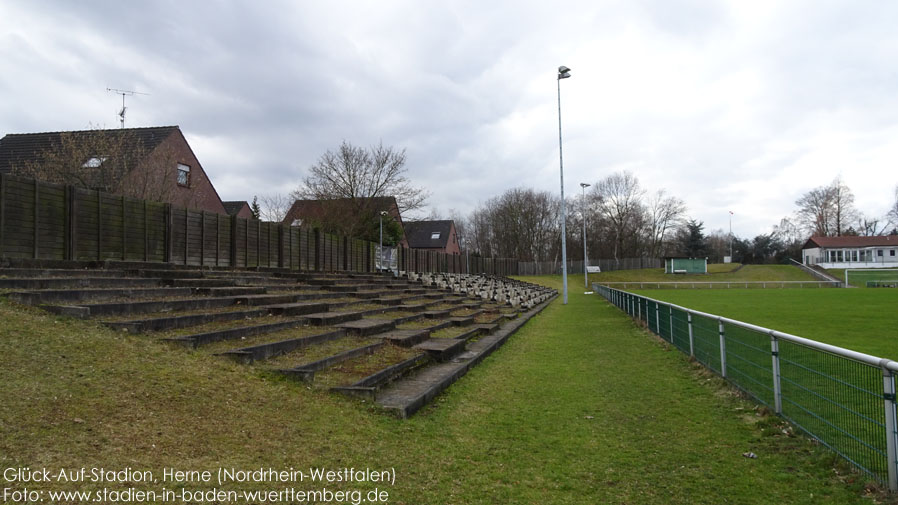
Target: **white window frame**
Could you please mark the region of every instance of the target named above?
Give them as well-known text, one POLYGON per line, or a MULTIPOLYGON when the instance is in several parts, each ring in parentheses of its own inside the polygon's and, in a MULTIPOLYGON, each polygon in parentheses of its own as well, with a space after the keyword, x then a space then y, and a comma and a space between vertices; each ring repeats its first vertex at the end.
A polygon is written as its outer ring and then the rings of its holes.
POLYGON ((184 187, 190 187, 190 174, 191 168, 188 164, 178 163, 177 166, 177 185, 184 187), (184 176, 185 182, 182 183, 182 174, 186 174, 184 176))

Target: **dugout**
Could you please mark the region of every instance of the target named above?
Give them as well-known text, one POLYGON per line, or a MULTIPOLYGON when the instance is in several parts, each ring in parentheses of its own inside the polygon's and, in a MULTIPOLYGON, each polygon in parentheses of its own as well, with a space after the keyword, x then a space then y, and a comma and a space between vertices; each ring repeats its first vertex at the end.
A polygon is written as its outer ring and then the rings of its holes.
POLYGON ((665 269, 665 273, 670 274, 707 274, 707 258, 670 257, 664 257, 665 269))

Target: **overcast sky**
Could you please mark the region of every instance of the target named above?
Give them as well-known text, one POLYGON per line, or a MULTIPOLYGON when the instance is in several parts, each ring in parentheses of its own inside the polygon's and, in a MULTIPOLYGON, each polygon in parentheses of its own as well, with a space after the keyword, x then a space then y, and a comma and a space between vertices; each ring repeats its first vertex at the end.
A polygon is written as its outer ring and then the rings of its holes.
POLYGON ((734 233, 747 238, 765 232, 794 210, 798 196, 841 175, 855 194, 857 207, 867 215, 882 216, 893 201, 898 173, 898 1, 604 1, 291 1, 0 1, 0 134, 117 126, 122 97, 106 91, 106 87, 149 93, 127 97, 127 127, 179 125, 223 200, 251 200, 254 195, 290 192, 322 153, 345 140, 365 147, 379 142, 407 150, 409 179, 431 191, 430 205, 444 215, 452 208, 466 215, 480 203, 515 186, 559 192, 557 66, 571 67, 572 78, 561 81, 565 194, 580 194, 579 182, 593 183, 614 172, 628 170, 651 192, 662 188, 686 201, 691 217, 705 222, 706 230, 725 229, 732 209, 734 233))

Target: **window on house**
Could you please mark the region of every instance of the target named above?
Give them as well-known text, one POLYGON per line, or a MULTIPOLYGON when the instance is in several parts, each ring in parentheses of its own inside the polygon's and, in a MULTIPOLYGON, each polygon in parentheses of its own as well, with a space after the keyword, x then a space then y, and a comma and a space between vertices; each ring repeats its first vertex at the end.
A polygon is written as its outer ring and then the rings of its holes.
POLYGON ((858 252, 857 250, 853 250, 852 252, 851 250, 851 260, 849 261, 857 262, 858 260, 858 252))
POLYGON ((182 186, 189 187, 190 179, 190 166, 184 164, 178 163, 178 170, 177 179, 178 185, 182 186))
POLYGON ((440 238, 441 234, 440 232, 432 232, 431 235, 431 240, 435 240, 440 238))
POLYGON ((92 156, 81 166, 84 168, 96 168, 101 167, 102 163, 106 161, 107 157, 103 156, 92 156))
POLYGON ((883 257, 883 250, 877 250, 877 256, 879 257, 883 257))
POLYGON ((896 256, 896 250, 892 249, 894 250, 890 250, 890 256, 892 257, 896 256))

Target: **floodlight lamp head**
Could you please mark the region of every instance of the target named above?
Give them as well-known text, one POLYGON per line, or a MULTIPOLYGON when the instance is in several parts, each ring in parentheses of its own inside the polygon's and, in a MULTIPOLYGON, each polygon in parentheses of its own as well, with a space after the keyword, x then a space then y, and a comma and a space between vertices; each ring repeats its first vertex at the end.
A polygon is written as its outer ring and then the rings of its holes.
POLYGON ((558 67, 558 79, 565 79, 570 77, 570 73, 571 69, 563 65, 558 67))
POLYGON ((583 188, 590 187, 591 185, 592 184, 584 183, 580 183, 580 186, 583 188))
POLYGON ((388 214, 388 212, 386 211, 381 211, 380 214, 382 216, 387 216, 388 214))

